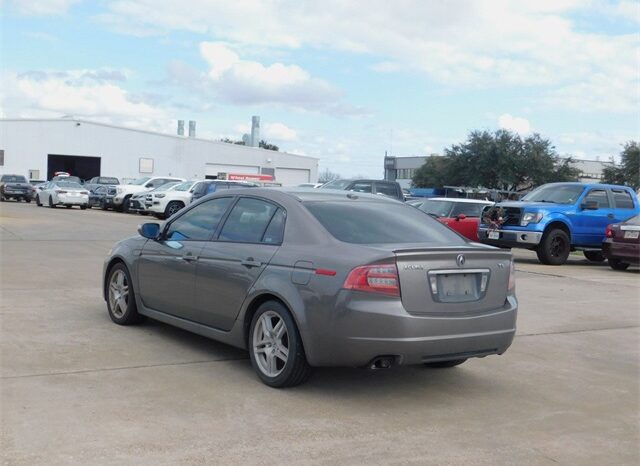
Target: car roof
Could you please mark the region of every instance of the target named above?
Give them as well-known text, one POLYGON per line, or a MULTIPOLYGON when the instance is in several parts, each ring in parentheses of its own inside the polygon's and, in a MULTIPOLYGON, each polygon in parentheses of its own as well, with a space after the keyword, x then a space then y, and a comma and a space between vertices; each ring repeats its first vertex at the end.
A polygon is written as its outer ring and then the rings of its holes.
POLYGON ((364 193, 360 193, 342 190, 326 189, 320 190, 313 188, 289 187, 260 187, 258 188, 242 188, 231 191, 225 191, 214 193, 204 198, 214 197, 244 195, 262 197, 276 201, 286 198, 289 200, 295 200, 299 202, 328 202, 333 201, 337 202, 342 201, 350 202, 359 201, 389 203, 405 205, 406 204, 392 197, 364 193))
POLYGON ((485 200, 472 199, 462 198, 428 198, 424 200, 435 201, 448 201, 464 203, 488 204, 493 204, 494 202, 493 201, 485 200))
MULTIPOLYGON (((547 183, 546 185, 572 185, 593 188, 605 188, 622 189, 626 189, 632 191, 634 190, 628 186, 620 185, 609 184, 599 183, 592 183, 570 182, 558 182, 554 183, 547 183)), ((545 185, 541 185, 540 187, 545 185)))

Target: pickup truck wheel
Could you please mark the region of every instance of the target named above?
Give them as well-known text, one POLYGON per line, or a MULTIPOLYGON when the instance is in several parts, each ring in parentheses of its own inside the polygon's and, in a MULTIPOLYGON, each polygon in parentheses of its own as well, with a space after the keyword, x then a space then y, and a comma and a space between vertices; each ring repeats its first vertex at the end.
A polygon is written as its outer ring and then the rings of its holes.
POLYGON ((623 271, 627 269, 630 265, 629 263, 625 263, 621 261, 618 259, 608 259, 608 263, 610 267, 614 270, 623 271))
POLYGON ((167 206, 164 213, 165 218, 169 218, 170 217, 176 213, 184 207, 184 204, 178 201, 171 201, 167 206))
POLYGON ((548 265, 561 265, 565 263, 570 253, 570 243, 569 236, 562 229, 552 229, 544 234, 541 242, 536 250, 537 256, 541 263, 548 265))
POLYGON ((605 258, 604 254, 600 251, 583 251, 584 255, 589 261, 594 262, 604 262, 605 258))

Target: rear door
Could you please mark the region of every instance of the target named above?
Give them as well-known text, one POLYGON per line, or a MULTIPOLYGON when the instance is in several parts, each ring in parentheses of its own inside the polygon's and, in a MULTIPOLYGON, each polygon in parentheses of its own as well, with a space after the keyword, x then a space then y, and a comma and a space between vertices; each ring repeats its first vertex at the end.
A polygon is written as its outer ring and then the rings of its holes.
POLYGON ((147 241, 140 256, 138 270, 140 296, 146 307, 185 319, 196 321, 198 314, 194 299, 196 268, 202 248, 212 237, 233 199, 229 197, 213 199, 202 203, 185 212, 167 225, 160 241, 147 241))
POLYGON ((613 219, 609 223, 619 223, 628 219, 635 213, 639 213, 638 207, 635 202, 632 195, 628 190, 620 188, 612 188, 611 191, 613 203, 613 219))
POLYGON ((280 207, 264 199, 248 197, 241 197, 233 207, 220 231, 216 240, 208 242, 200 254, 196 282, 196 306, 200 314, 199 319, 203 324, 224 330, 231 329, 242 305, 251 288, 281 245, 287 213, 280 207))

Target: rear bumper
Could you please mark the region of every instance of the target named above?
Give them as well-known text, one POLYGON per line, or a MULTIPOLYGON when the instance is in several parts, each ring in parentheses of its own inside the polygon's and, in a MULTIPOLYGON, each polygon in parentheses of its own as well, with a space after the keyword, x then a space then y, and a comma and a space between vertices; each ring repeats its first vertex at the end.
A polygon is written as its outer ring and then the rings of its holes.
POLYGON ((608 240, 603 242, 602 249, 604 255, 609 259, 616 259, 627 263, 636 264, 640 264, 640 244, 636 243, 625 243, 615 242, 608 240))
POLYGON ((498 233, 500 239, 489 239, 489 229, 480 227, 478 230, 478 235, 480 242, 496 246, 519 248, 531 248, 536 246, 542 241, 543 232, 520 230, 492 230, 498 233))
POLYGON ((302 333, 309 363, 314 366, 366 366, 375 358, 381 356, 393 356, 396 364, 405 365, 419 364, 424 362, 484 356, 504 353, 512 343, 516 331, 517 299, 513 296, 509 296, 503 307, 476 315, 420 316, 408 314, 399 300, 353 300, 345 304, 345 308, 336 311, 334 322, 309 322, 311 331, 302 333))

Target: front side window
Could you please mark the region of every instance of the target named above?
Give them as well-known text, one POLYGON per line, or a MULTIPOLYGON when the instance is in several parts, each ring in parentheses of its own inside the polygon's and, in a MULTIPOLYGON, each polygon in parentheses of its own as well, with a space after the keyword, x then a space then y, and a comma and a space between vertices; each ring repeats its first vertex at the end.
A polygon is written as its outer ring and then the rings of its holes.
POLYGON ((364 193, 372 193, 372 183, 368 182, 355 182, 349 189, 350 191, 364 193))
POLYGON ((219 198, 207 201, 197 205, 183 214, 170 224, 165 235, 168 240, 181 241, 185 240, 202 241, 206 241, 211 238, 232 201, 232 198, 219 198))
POLYGON ((630 193, 624 190, 617 190, 612 190, 614 201, 615 208, 620 209, 634 209, 634 203, 630 193))
POLYGON ((219 240, 226 241, 256 243, 260 243, 278 207, 264 200, 249 198, 242 198, 237 202, 226 221, 219 236, 219 240))
POLYGON ((605 190, 601 189, 592 189, 587 195, 584 200, 584 203, 596 202, 598 204, 598 208, 609 208, 609 202, 607 194, 605 190))
POLYGON ((333 189, 342 190, 346 189, 350 182, 349 180, 335 180, 327 183, 321 186, 320 188, 325 189, 333 189))

